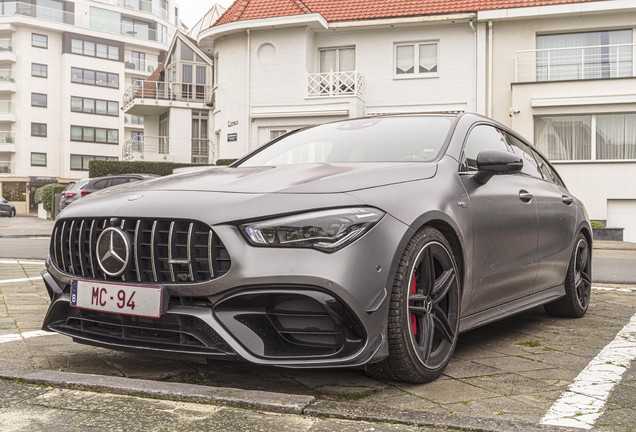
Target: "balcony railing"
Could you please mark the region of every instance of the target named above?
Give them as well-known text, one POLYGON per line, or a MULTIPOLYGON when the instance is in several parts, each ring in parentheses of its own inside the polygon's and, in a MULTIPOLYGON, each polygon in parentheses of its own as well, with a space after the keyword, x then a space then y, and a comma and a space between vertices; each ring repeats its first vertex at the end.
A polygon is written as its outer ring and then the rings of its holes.
POLYGON ((130 86, 126 91, 123 98, 123 108, 125 109, 137 99, 144 99, 204 103, 208 104, 212 102, 212 91, 213 87, 210 85, 203 85, 188 83, 145 81, 141 84, 130 86))
POLYGON ((321 97, 344 96, 362 96, 363 76, 356 71, 351 71, 347 72, 308 73, 308 97, 321 97))
POLYGON ((189 145, 191 149, 191 163, 198 164, 208 164, 213 160, 215 155, 214 148, 211 141, 205 138, 197 139, 172 138, 165 136, 158 136, 138 135, 126 141, 122 149, 122 160, 156 160, 161 159, 168 160, 170 156, 174 156, 173 148, 177 147, 181 149, 185 148, 189 145))
POLYGON ((149 0, 118 0, 118 3, 120 6, 127 7, 138 10, 151 13, 158 16, 166 21, 168 18, 168 14, 167 10, 162 8, 157 4, 153 4, 153 2, 149 0))
MULTIPOLYGON (((12 39, 8 38, 0 38, 0 52, 7 51, 11 52, 15 52, 15 43, 12 39)), ((0 5, 0 9, 2 5, 2 3, 1 2, 0 5)))
POLYGON ((532 50, 517 51, 515 58, 515 82, 540 82, 593 79, 610 79, 636 76, 634 56, 634 48, 636 44, 617 44, 613 45, 604 45, 532 50))
POLYGON ((11 114, 15 113, 15 105, 13 102, 9 101, 0 101, 0 114, 11 114))
POLYGON ((125 68, 128 69, 142 72, 151 73, 155 71, 160 64, 157 62, 135 58, 125 58, 125 68))
POLYGON ((15 174, 15 164, 14 162, 0 161, 0 174, 15 174))
POLYGON ((10 131, 0 131, 0 144, 11 144, 15 143, 15 133, 10 131))
POLYGON ((12 70, 8 69, 0 69, 0 83, 7 82, 15 83, 14 73, 12 70))
POLYGON ((171 37, 168 33, 166 27, 162 25, 160 30, 143 27, 143 31, 137 31, 126 24, 119 21, 104 19, 93 16, 77 14, 56 9, 40 6, 18 1, 13 2, 6 2, 0 3, 0 15, 4 16, 11 15, 18 15, 31 17, 48 21, 62 23, 72 25, 83 28, 87 28, 132 37, 160 42, 166 44, 170 41, 171 37))

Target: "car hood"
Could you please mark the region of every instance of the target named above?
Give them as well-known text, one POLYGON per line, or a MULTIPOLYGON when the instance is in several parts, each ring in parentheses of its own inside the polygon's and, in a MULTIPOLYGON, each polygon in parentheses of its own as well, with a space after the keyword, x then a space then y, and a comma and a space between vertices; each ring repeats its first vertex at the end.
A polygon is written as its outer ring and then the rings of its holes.
POLYGON ((266 193, 310 194, 325 193, 340 193, 398 183, 420 180, 433 177, 438 169, 435 163, 403 163, 315 164, 287 165, 272 167, 222 167, 201 171, 174 175, 131 185, 128 191, 194 191, 261 194, 266 193))

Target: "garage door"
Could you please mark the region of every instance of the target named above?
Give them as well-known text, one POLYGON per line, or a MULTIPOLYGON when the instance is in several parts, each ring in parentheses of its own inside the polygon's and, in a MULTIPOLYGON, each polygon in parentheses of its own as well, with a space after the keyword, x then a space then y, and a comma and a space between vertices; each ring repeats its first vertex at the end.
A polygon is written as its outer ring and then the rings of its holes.
POLYGON ((624 228, 624 241, 632 242, 636 242, 636 200, 607 200, 607 225, 610 227, 620 227, 624 228))

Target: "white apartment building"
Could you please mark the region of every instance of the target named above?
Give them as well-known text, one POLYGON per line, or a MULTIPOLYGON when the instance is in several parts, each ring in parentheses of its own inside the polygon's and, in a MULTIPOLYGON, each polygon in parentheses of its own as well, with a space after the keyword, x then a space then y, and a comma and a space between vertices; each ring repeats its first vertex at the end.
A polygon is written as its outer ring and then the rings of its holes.
POLYGON ((64 183, 87 176, 88 161, 92 159, 120 159, 123 146, 127 139, 144 133, 143 118, 124 114, 120 108, 125 89, 131 85, 147 79, 163 60, 176 29, 180 27, 179 6, 172 0, 24 0, 0 2, 0 188, 3 196, 15 204, 18 213, 36 212, 33 194, 39 187, 52 182, 64 183))
POLYGON ((624 240, 636 242, 636 66, 634 36, 636 32, 636 2, 632 0, 605 0, 527 8, 479 11, 479 21, 492 29, 493 45, 491 62, 493 84, 491 97, 494 102, 492 117, 517 131, 532 141, 554 164, 570 190, 585 203, 591 219, 606 221, 608 226, 624 228, 624 240))

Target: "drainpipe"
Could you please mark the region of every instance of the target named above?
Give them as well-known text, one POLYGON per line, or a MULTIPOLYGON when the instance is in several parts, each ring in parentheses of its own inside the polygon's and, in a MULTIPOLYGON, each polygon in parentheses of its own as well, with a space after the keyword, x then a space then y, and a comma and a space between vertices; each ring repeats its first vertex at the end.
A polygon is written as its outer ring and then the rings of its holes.
POLYGON ((247 113, 247 143, 248 145, 247 152, 251 152, 251 102, 250 93, 251 85, 250 87, 251 79, 251 34, 250 29, 247 29, 247 84, 246 92, 247 94, 247 107, 246 105, 247 113))
POLYGON ((488 24, 488 86, 488 117, 492 119, 493 109, 493 28, 492 21, 489 21, 488 24))
POLYGON ((478 61, 477 42, 477 31, 474 25, 472 20, 470 19, 469 24, 473 32, 474 58, 474 77, 473 81, 474 89, 474 99, 473 108, 474 112, 477 112, 478 95, 477 82, 478 61))

